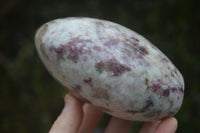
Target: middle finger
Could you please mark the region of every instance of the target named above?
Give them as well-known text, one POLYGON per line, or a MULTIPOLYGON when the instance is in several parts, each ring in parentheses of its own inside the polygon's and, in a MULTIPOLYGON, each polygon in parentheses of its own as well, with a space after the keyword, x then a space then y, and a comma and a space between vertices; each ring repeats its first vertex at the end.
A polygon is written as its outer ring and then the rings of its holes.
POLYGON ((81 125, 81 126, 78 133, 93 133, 99 121, 102 117, 103 116, 103 112, 102 112, 98 110, 94 107, 93 106, 86 103, 87 104, 84 104, 83 108, 84 116, 83 114, 83 119, 81 125))

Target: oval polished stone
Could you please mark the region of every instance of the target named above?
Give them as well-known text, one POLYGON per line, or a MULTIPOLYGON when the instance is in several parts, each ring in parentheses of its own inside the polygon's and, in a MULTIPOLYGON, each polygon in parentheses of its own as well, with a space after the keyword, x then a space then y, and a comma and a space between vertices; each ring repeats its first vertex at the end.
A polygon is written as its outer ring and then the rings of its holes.
POLYGON ((41 59, 48 70, 56 80, 62 84, 66 88, 71 91, 71 93, 84 101, 89 103, 103 111, 120 118, 124 119, 142 121, 150 121, 159 120, 173 115, 178 112, 183 100, 184 90, 184 81, 182 76, 175 66, 171 62, 163 53, 146 39, 137 33, 127 28, 115 23, 103 20, 88 18, 79 18, 73 17, 71 18, 58 19, 49 22, 40 27, 37 32, 35 38, 35 42, 37 50, 41 59))

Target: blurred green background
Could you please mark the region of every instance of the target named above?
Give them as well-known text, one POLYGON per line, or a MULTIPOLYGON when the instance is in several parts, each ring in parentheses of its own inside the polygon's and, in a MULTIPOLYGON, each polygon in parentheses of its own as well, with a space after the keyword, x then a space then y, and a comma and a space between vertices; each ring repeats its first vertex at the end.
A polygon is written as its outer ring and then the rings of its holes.
MULTIPOLYGON (((179 123, 178 133, 200 132, 200 73, 200 8, 200 4, 199 0, 125 0, 118 1, 114 0, 87 0, 83 1, 73 0, 1 0, 0 5, 0 133, 42 133, 47 132, 63 107, 63 97, 66 92, 48 73, 42 64, 36 52, 34 44, 34 35, 37 28, 44 23, 53 19, 74 16, 79 16, 92 17, 109 20, 118 23, 136 31, 152 42, 167 55, 182 73, 185 80, 185 96, 182 108, 175 117, 178 119, 179 123)), ((130 133, 138 131, 141 125, 139 122, 134 122, 130 133)), ((109 116, 105 116, 98 126, 103 129, 108 121, 109 116)))

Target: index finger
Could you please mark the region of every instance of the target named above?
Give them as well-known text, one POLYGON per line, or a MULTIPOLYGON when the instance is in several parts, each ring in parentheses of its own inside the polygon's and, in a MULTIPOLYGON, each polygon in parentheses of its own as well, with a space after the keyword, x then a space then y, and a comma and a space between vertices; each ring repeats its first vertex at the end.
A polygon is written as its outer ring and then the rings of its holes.
POLYGON ((83 115, 82 104, 79 100, 69 94, 68 93, 65 97, 65 105, 61 113, 57 119, 54 123, 49 133, 77 133, 78 130, 80 126, 82 119, 83 115))

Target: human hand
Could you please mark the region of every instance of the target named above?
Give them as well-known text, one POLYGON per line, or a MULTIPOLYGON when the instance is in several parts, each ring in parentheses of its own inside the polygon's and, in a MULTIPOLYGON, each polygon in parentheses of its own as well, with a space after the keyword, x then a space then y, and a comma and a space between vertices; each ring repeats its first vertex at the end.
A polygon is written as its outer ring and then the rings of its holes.
MULTIPOLYGON (((65 105, 61 113, 51 128, 49 133, 93 133, 99 121, 103 115, 103 112, 102 112, 98 110, 94 107, 85 103, 83 106, 83 103, 68 93, 65 97, 65 105)), ((145 122, 142 127, 139 133, 175 133, 175 132, 177 128, 177 121, 175 118, 171 117, 161 121, 153 122, 145 122)), ((131 121, 121 119, 114 117, 112 117, 107 126, 104 133, 128 133, 130 129, 131 125, 131 121)))

